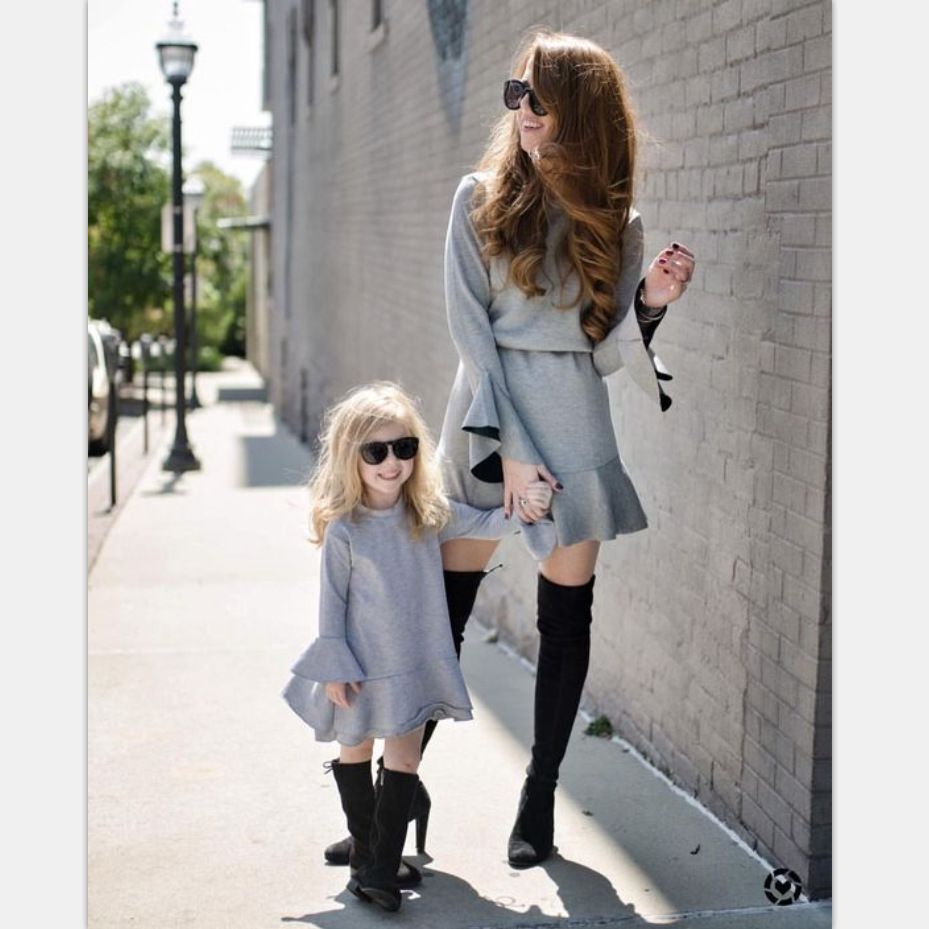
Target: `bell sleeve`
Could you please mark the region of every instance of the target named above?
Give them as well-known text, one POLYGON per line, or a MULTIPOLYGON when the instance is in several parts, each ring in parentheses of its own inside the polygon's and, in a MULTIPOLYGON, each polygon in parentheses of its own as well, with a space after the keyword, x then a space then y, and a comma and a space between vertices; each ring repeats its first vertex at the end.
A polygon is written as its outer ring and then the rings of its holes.
POLYGON ((365 672, 354 655, 346 638, 346 620, 351 569, 351 556, 349 540, 343 526, 334 523, 329 525, 325 533, 321 554, 318 636, 294 664, 291 671, 296 677, 318 682, 357 682, 365 679, 365 672))
POLYGON ((651 340, 666 311, 666 307, 655 310, 642 306, 639 295, 644 247, 644 236, 641 217, 637 215, 628 222, 623 233, 623 264, 616 290, 616 321, 604 340, 593 348, 593 363, 599 375, 604 378, 624 368, 636 384, 649 396, 657 400, 663 412, 671 405, 671 399, 664 391, 660 382, 673 378, 650 346, 651 340))
POLYGON ((492 297, 488 272, 482 259, 479 242, 469 215, 471 196, 477 180, 472 174, 462 179, 455 193, 445 244, 445 289, 447 314, 450 333, 466 373, 473 399, 460 428, 469 433, 469 467, 474 477, 487 482, 499 482, 503 479, 500 458, 508 458, 529 464, 541 464, 543 460, 512 402, 499 357, 488 313, 492 297))
POLYGON ((550 556, 556 545, 556 534, 553 521, 546 517, 531 524, 524 523, 516 517, 506 519, 504 508, 480 509, 456 500, 449 500, 452 512, 449 522, 437 535, 440 543, 459 538, 500 539, 511 533, 519 533, 526 548, 535 560, 542 561, 550 556))

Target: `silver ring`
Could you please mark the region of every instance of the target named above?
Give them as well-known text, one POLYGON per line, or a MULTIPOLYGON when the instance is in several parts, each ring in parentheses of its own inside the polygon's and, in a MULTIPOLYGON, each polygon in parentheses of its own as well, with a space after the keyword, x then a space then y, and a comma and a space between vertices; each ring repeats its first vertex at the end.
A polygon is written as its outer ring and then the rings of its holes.
POLYGON ((519 498, 519 502, 518 500, 520 506, 526 506, 528 503, 528 498, 519 498))

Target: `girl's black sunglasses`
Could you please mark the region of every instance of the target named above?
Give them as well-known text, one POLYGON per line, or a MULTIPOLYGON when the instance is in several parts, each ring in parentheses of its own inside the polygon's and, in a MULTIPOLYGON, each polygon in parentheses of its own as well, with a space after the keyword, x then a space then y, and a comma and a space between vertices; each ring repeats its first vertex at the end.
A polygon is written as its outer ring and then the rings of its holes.
POLYGON ((529 104, 532 112, 539 116, 546 116, 547 112, 540 102, 529 84, 517 79, 511 79, 504 82, 504 102, 506 107, 511 110, 518 110, 523 96, 529 94, 529 104))
POLYGON ((408 436, 387 442, 375 441, 363 444, 360 449, 362 459, 368 464, 375 465, 382 463, 387 457, 389 448, 392 448, 397 459, 402 460, 412 459, 417 453, 420 440, 416 437, 408 436))

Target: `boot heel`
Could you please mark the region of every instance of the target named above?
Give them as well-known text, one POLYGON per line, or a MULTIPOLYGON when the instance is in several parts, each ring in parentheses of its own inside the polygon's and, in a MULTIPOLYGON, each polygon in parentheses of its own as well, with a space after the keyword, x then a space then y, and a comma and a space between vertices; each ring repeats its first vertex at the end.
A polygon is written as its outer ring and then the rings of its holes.
POLYGON ((429 801, 422 811, 416 816, 416 846, 418 854, 425 854, 425 846, 429 817, 431 809, 431 801, 429 801))

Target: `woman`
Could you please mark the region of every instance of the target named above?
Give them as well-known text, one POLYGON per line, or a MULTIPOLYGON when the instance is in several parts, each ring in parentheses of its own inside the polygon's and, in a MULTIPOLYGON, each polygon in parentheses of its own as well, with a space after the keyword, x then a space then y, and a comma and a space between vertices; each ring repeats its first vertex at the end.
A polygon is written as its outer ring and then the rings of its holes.
MULTIPOLYGON (((479 507, 503 506, 527 523, 543 515, 526 494, 530 483, 542 477, 556 491, 551 508, 559 543, 538 577, 538 653, 532 754, 508 846, 511 865, 526 866, 546 860, 553 848, 554 791, 588 669, 594 574, 600 542, 647 527, 646 517, 617 450, 604 377, 624 366, 664 409, 671 405, 658 380, 671 378, 647 347, 669 303, 682 295, 694 271, 694 255, 676 242, 660 253, 641 278, 643 235, 641 218, 633 208, 635 128, 620 69, 603 49, 586 39, 544 31, 532 34, 517 55, 514 78, 505 83, 504 100, 510 111, 496 126, 477 173, 464 176, 455 195, 446 245, 445 275, 448 322, 461 361, 448 402, 440 444, 449 496, 479 507)), ((495 541, 458 539, 441 546, 449 609, 457 649, 495 541)))

